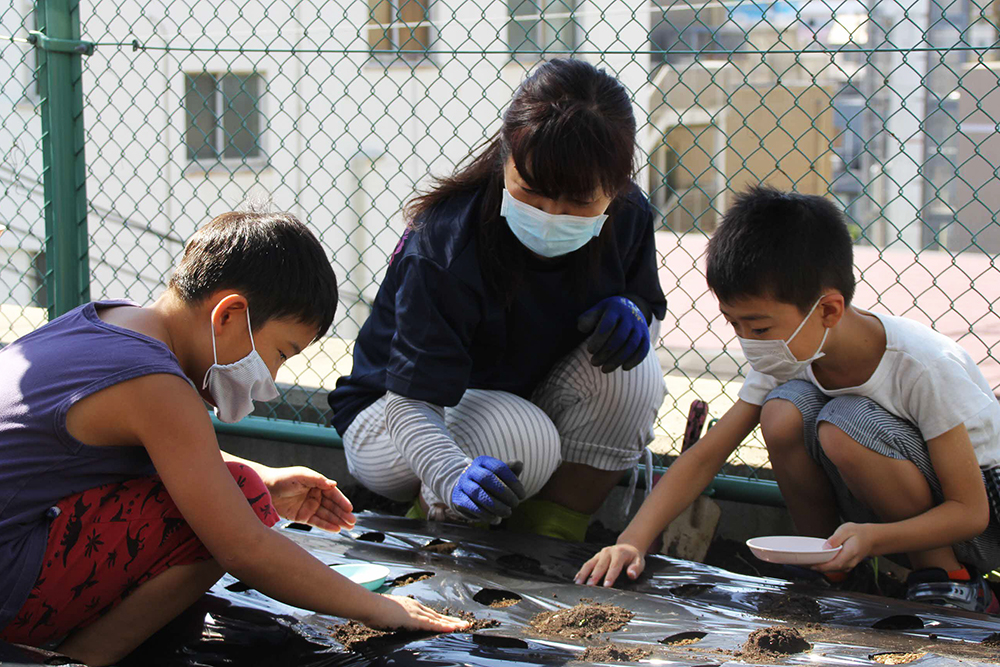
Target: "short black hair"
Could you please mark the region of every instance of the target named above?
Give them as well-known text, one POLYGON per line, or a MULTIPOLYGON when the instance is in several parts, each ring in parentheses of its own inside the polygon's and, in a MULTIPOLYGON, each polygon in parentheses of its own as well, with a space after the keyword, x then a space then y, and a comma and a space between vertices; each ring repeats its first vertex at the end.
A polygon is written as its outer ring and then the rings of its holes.
POLYGON ((827 288, 838 289, 848 306, 854 294, 853 243, 844 215, 833 203, 823 197, 782 191, 766 185, 757 185, 738 195, 708 244, 706 277, 709 287, 721 302, 735 302, 745 298, 768 296, 781 302, 796 305, 801 312, 807 312, 827 288))
POLYGON ((270 200, 249 199, 240 210, 223 213, 198 230, 187 242, 182 258, 168 284, 186 303, 197 303, 219 289, 230 289, 243 295, 248 301, 252 326, 256 330, 273 319, 291 319, 317 327, 316 339, 325 335, 334 321, 338 300, 336 276, 324 249, 314 234, 290 212, 269 212, 270 200))

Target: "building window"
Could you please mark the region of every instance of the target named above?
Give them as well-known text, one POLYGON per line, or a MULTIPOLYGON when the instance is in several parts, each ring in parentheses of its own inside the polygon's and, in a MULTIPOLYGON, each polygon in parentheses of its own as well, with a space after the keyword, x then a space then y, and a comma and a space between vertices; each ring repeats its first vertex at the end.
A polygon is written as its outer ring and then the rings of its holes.
POLYGON ((579 0, 507 0, 510 20, 507 27, 508 35, 508 47, 512 53, 536 53, 540 51, 572 51, 578 48, 582 40, 583 32, 575 16, 579 0))
POLYGON ((185 138, 188 159, 194 161, 232 160, 241 161, 263 157, 261 134, 264 124, 261 109, 261 99, 263 92, 263 80, 257 73, 213 73, 204 72, 195 74, 185 73, 185 103, 187 124, 185 138))
POLYGON ((731 51, 739 49, 744 42, 747 33, 732 20, 725 6, 707 4, 696 9, 688 3, 674 2, 670 0, 659 0, 653 4, 660 8, 651 12, 652 21, 650 36, 654 52, 653 62, 661 61, 674 65, 691 62, 696 57, 690 52, 698 52, 700 60, 727 60, 731 51))
POLYGON ((429 10, 429 0, 369 0, 369 15, 367 27, 367 37, 369 46, 375 55, 391 54, 394 58, 400 56, 410 59, 419 59, 430 46, 431 32, 429 10))

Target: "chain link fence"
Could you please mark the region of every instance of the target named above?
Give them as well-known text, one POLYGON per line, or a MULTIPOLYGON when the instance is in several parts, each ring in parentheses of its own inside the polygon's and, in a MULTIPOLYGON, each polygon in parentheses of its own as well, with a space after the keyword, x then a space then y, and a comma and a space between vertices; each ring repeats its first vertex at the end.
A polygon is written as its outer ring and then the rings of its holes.
MULTIPOLYGON (((366 316, 403 225, 400 206, 434 174, 445 174, 499 126, 502 111, 525 74, 543 58, 572 56, 587 59, 615 74, 632 93, 639 125, 640 183, 657 210, 660 274, 670 307, 656 348, 671 392, 661 412, 654 450, 667 458, 678 450, 689 403, 706 399, 715 418, 734 402, 745 361, 704 282, 705 244, 735 191, 758 181, 830 197, 845 208, 857 237, 858 306, 915 318, 956 339, 972 353, 994 387, 1000 385, 997 253, 1000 249, 1000 177, 997 6, 984 0, 773 0, 604 0, 162 0, 138 1, 15 0, 1 12, 0 91, 0 222, 10 228, 0 239, 0 344, 11 341, 62 310, 55 298, 128 298, 143 304, 159 295, 187 236, 212 216, 235 207, 252 187, 262 187, 314 229, 328 248, 343 289, 335 334, 291 361, 278 377, 283 397, 256 414, 312 424, 327 422, 325 394, 351 366, 352 342, 366 316), (83 132, 82 147, 55 142, 49 115, 62 110, 57 91, 82 88, 83 116, 69 114, 83 132), (74 255, 59 241, 58 204, 85 191, 85 212, 72 221, 67 238, 83 229, 83 250, 74 255), (58 187, 58 168, 68 159, 86 170, 81 184, 58 187), (64 57, 80 62, 79 76, 59 76, 53 63, 64 57), (63 14, 80 27, 52 40, 63 14), (82 285, 58 283, 83 267, 82 285)), ((754 437, 737 450, 727 472, 766 477, 762 442, 754 437)))

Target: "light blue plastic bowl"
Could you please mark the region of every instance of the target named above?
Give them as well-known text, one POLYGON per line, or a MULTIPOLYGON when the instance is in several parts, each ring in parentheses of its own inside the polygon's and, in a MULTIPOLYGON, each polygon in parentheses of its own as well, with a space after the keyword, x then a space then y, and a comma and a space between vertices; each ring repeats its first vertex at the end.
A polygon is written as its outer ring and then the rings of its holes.
POLYGON ((333 566, 333 570, 355 582, 369 590, 375 591, 381 587, 389 573, 389 569, 385 566, 373 564, 350 564, 333 566))

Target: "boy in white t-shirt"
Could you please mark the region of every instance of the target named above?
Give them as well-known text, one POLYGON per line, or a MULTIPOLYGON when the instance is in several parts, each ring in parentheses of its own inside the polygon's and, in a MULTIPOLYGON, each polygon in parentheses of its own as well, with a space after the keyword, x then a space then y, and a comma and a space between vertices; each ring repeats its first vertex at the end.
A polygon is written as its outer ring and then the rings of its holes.
POLYGON ((798 532, 844 547, 833 560, 814 569, 830 574, 848 571, 868 556, 905 553, 913 570, 908 580, 908 598, 995 614, 1000 606, 981 574, 1000 566, 1000 404, 968 353, 955 342, 925 326, 906 319, 867 312, 851 306, 854 287, 852 240, 841 212, 825 198, 756 187, 737 197, 708 246, 707 279, 752 368, 735 404, 703 438, 674 462, 614 546, 603 549, 581 568, 576 582, 611 586, 623 568, 633 580, 644 568, 643 555, 656 536, 702 492, 736 447, 759 422, 775 475, 798 532))

